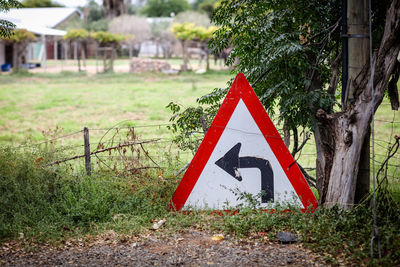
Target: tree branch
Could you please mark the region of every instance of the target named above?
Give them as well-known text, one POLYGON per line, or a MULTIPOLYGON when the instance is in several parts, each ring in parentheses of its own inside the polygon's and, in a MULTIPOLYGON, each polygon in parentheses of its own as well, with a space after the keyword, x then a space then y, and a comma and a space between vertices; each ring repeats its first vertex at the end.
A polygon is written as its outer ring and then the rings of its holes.
POLYGON ((303 174, 306 180, 310 186, 315 187, 316 187, 316 178, 315 178, 308 174, 306 170, 298 163, 296 162, 300 170, 303 174))

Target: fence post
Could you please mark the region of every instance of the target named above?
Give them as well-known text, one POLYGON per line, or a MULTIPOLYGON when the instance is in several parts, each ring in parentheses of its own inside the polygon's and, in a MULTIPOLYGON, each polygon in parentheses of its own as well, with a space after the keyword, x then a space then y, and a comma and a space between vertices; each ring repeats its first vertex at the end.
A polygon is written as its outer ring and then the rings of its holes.
POLYGON ((89 133, 89 129, 86 127, 84 127, 84 146, 85 162, 85 166, 87 174, 88 175, 90 176, 91 174, 91 159, 90 150, 89 133))

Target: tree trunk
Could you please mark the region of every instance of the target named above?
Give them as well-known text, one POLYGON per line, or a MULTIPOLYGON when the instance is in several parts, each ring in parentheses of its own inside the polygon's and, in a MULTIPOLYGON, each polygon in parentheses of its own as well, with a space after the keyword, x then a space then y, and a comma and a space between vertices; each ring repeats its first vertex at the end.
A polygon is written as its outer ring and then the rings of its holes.
POLYGON ((206 71, 209 71, 210 69, 210 64, 209 62, 210 54, 209 50, 206 46, 205 53, 206 51, 206 71))
POLYGON ((160 44, 159 40, 157 40, 155 41, 156 45, 156 51, 155 58, 159 58, 159 48, 160 44))
POLYGON ((83 67, 86 68, 86 56, 85 49, 86 51, 85 43, 82 42, 81 45, 81 55, 82 59, 83 67))
POLYGON ((186 71, 188 70, 187 65, 186 51, 185 47, 186 49, 185 41, 183 40, 181 40, 182 51, 183 63, 183 69, 181 70, 186 71))
POLYGON ((127 0, 103 0, 103 5, 105 18, 110 19, 120 16, 127 13, 127 4, 124 2, 127 0))
POLYGON ((360 156, 365 138, 367 136, 372 113, 376 111, 382 100, 390 78, 395 69, 395 67, 400 48, 400 43, 397 38, 400 34, 400 0, 394 0, 388 10, 386 17, 385 29, 379 49, 374 55, 373 59, 374 63, 374 68, 370 70, 369 63, 364 66, 361 72, 353 83, 354 87, 354 101, 345 111, 332 114, 328 114, 322 110, 318 110, 317 117, 320 123, 316 126, 315 135, 317 150, 317 186, 319 190, 320 198, 320 203, 326 206, 340 205, 343 208, 351 208, 355 202, 355 193, 359 168, 360 156), (375 101, 372 103, 372 82, 370 79, 370 71, 372 71, 374 76, 374 83, 375 87, 374 92, 375 101))
POLYGON ((80 62, 81 57, 81 53, 80 49, 81 51, 81 46, 80 42, 77 42, 77 54, 78 66, 78 70, 79 72, 83 71, 81 69, 81 60, 80 62))
POLYGON ((133 47, 132 46, 132 42, 129 42, 129 49, 128 47, 129 53, 129 61, 130 71, 131 73, 133 69, 131 68, 133 67, 132 64, 133 53, 132 52, 133 47))
POLYGON ((13 43, 13 50, 12 63, 12 67, 14 72, 18 71, 19 67, 20 67, 18 63, 18 43, 13 43))
POLYGON ((326 119, 331 120, 331 137, 334 141, 333 154, 329 155, 332 162, 329 174, 330 179, 327 181, 327 189, 325 197, 325 205, 332 206, 337 204, 344 208, 351 208, 354 203, 357 175, 359 167, 360 155, 368 126, 371 118, 371 102, 366 103, 361 103, 358 107, 365 111, 361 114, 355 109, 348 112, 332 115, 334 116, 326 115, 326 119))

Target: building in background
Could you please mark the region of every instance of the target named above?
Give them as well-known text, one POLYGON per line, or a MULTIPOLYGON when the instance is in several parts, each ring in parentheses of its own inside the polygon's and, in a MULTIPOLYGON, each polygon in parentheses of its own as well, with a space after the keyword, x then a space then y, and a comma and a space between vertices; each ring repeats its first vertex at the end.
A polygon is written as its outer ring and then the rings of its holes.
MULTIPOLYGON (((65 29, 72 27, 81 25, 82 18, 82 14, 77 8, 60 8, 34 8, 12 9, 6 13, 0 13, 0 19, 8 20, 14 23, 17 29, 25 29, 35 34, 37 38, 36 42, 33 43, 28 46, 25 57, 27 61, 37 61, 45 64, 46 59, 61 59, 63 56, 63 49, 60 41, 66 33, 65 29)), ((13 50, 12 46, 0 41, 0 65, 7 63, 12 64, 13 50)))

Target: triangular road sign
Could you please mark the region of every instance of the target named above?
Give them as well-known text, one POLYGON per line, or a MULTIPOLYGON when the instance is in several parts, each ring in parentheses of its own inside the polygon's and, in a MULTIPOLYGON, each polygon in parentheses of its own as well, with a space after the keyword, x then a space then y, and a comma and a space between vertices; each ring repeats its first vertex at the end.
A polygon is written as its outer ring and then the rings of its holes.
POLYGON ((317 206, 317 202, 310 188, 301 172, 261 103, 245 77, 241 72, 236 78, 231 88, 228 92, 218 112, 173 196, 171 203, 171 208, 178 210, 190 208, 208 208, 221 210, 230 206, 235 206, 241 203, 237 196, 238 193, 249 193, 256 196, 260 196, 261 207, 268 209, 277 203, 288 203, 297 205, 303 210, 309 209, 313 211, 317 206))

